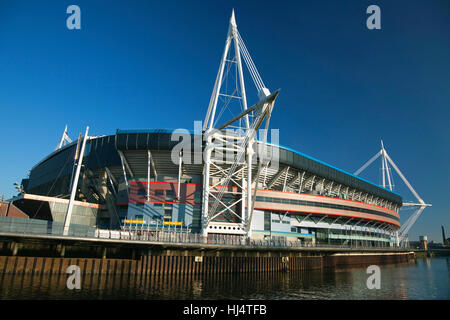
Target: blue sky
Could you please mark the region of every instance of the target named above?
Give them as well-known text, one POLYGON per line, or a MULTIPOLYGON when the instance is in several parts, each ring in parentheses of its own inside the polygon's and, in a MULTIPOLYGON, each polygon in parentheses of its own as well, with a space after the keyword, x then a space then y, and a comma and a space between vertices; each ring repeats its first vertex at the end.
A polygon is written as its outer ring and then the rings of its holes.
MULTIPOLYGON (((1 139, 0 176, 0 193, 10 198, 14 193, 13 183, 21 180, 32 166, 54 149, 66 124, 73 139, 89 124, 91 134, 114 134, 116 129, 155 128, 193 128, 193 121, 204 119, 224 44, 231 9, 235 8, 238 27, 266 85, 272 90, 281 88, 271 121, 272 128, 280 128, 280 143, 353 173, 378 150, 382 138, 390 155, 425 201, 433 204, 418 220, 410 233, 412 240, 423 234, 436 241, 441 241, 440 225, 444 225, 450 235, 449 185, 450 55, 450 3, 446 1, 142 1, 42 1, 0 0, 0 135, 1 139), (67 30, 66 25, 66 9, 71 3, 81 7, 81 30, 67 30), (381 8, 381 30, 368 30, 366 8, 375 3, 381 8)), ((380 183, 380 163, 376 162, 362 177, 380 183)), ((407 200, 415 199, 395 176, 395 190, 407 200)), ((404 211, 405 218, 412 211, 404 211)))

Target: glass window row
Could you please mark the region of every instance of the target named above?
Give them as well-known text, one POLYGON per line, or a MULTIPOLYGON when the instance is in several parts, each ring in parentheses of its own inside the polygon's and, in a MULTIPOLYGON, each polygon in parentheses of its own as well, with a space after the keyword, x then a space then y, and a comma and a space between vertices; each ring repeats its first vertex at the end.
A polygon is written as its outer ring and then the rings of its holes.
POLYGON ((278 198, 272 197, 256 196, 256 201, 262 202, 266 202, 286 204, 294 205, 318 207, 334 209, 347 210, 358 212, 378 215, 390 218, 399 221, 399 218, 389 214, 382 212, 374 210, 344 205, 335 204, 320 202, 292 199, 278 198))

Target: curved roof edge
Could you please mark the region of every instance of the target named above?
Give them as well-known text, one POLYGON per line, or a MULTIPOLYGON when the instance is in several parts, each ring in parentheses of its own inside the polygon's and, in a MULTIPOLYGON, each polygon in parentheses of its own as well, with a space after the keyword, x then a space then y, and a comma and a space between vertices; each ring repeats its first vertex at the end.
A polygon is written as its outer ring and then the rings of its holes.
MULTIPOLYGON (((318 163, 349 176, 356 179, 369 184, 386 192, 393 194, 402 199, 401 195, 400 195, 394 191, 388 189, 368 180, 344 170, 336 167, 318 159, 286 146, 271 143, 267 143, 268 145, 289 151, 311 160, 318 163)), ((193 130, 181 129, 131 129, 123 130, 117 129, 116 134, 125 134, 148 133, 155 133, 170 134, 178 130, 181 133, 188 133, 192 135, 201 135, 201 132, 197 132, 193 130)), ((402 200, 399 201, 402 202, 402 200)))
MULTIPOLYGON (((296 150, 285 146, 271 143, 268 143, 268 145, 293 153, 310 160, 323 166, 331 169, 342 174, 367 184, 378 189, 383 193, 391 194, 393 196, 388 196, 394 202, 402 203, 402 197, 397 193, 374 183, 368 180, 341 169, 296 150)), ((142 133, 167 135, 177 131, 180 133, 195 135, 201 135, 201 132, 197 132, 193 130, 181 129, 131 129, 123 130, 117 129, 115 135, 111 135, 112 137, 123 134, 125 135, 130 134, 138 134, 142 133)), ((73 142, 59 149, 52 152, 43 159, 33 166, 32 170, 62 151, 73 146, 77 142, 73 140, 73 142)), ((100 137, 96 136, 89 139, 90 140, 94 140, 100 137)), ((323 177, 327 178, 326 175, 323 177)))
POLYGON ((397 195, 401 197, 399 194, 393 191, 383 187, 359 176, 357 176, 349 172, 342 169, 338 168, 323 161, 317 159, 313 157, 291 148, 285 146, 272 144, 270 143, 266 143, 269 145, 276 146, 290 151, 298 154, 305 157, 334 169, 339 171, 343 173, 368 183, 385 190, 389 192, 397 195))

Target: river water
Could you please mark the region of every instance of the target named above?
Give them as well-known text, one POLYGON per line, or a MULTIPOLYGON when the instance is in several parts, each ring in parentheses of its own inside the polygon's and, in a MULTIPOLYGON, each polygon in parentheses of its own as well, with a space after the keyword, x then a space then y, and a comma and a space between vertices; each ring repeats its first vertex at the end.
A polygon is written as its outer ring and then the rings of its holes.
POLYGON ((347 300, 372 299, 394 299, 398 300, 413 299, 450 299, 450 257, 437 257, 433 258, 418 258, 416 263, 380 266, 381 272, 380 289, 368 289, 366 283, 369 275, 364 267, 317 271, 308 271, 291 273, 251 274, 240 274, 213 276, 203 276, 157 277, 143 283, 137 284, 125 276, 121 278, 113 277, 84 277, 81 282, 81 289, 69 290, 66 285, 67 275, 37 276, 26 275, 22 276, 0 275, 0 299, 114 299, 252 299, 343 299, 347 300))

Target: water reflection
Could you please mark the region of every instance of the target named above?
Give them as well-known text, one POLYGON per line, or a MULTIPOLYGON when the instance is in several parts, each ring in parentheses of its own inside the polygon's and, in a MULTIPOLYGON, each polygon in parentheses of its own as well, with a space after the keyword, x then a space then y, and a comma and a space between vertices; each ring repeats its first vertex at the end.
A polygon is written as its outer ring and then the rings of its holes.
POLYGON ((0 299, 167 299, 449 299, 450 258, 433 258, 424 260, 419 259, 417 264, 408 264, 381 266, 381 289, 369 290, 366 285, 368 275, 365 268, 338 268, 334 270, 281 273, 257 274, 186 275, 172 276, 156 275, 137 281, 130 275, 87 275, 83 277, 80 290, 70 290, 66 288, 67 275, 63 274, 55 275, 0 275, 0 299))
POLYGON ((425 262, 428 270, 429 269, 431 268, 431 263, 430 258, 426 257, 428 258, 425 258, 425 262))

